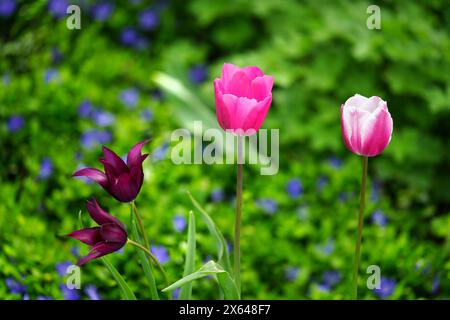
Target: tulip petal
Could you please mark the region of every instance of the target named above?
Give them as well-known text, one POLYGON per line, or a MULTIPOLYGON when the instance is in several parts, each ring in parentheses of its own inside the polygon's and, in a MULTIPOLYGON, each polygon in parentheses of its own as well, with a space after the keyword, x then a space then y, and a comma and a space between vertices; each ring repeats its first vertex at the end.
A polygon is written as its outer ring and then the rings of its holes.
POLYGON ((248 78, 251 80, 255 79, 255 78, 264 76, 264 74, 261 69, 255 66, 248 66, 241 69, 241 70, 245 72, 248 78))
POLYGON ((344 138, 344 141, 351 151, 357 154, 361 155, 362 142, 361 135, 361 129, 369 117, 370 119, 370 112, 350 106, 348 107, 344 105, 341 118, 342 124, 342 130, 344 138))
POLYGON ((116 218, 111 215, 100 207, 98 203, 94 198, 92 201, 88 200, 86 202, 86 207, 91 217, 96 223, 100 225, 110 223, 114 223, 119 225, 123 227, 123 224, 116 218))
POLYGON ((257 107, 251 112, 255 115, 253 120, 251 114, 249 114, 247 118, 248 118, 249 124, 245 123, 244 126, 249 129, 250 128, 256 131, 258 131, 262 125, 266 117, 271 105, 272 100, 272 96, 271 95, 267 97, 262 101, 257 104, 257 107), (254 122, 251 126, 250 121, 254 122))
POLYGON ((264 100, 267 96, 271 95, 271 91, 273 86, 273 77, 269 76, 261 76, 263 77, 258 77, 253 80, 251 85, 252 87, 252 95, 251 93, 252 98, 256 99, 256 100, 260 101, 264 100))
POLYGON ((102 236, 100 232, 100 227, 95 227, 91 228, 86 228, 78 230, 75 231, 67 235, 67 236, 78 240, 88 245, 92 246, 101 241, 103 241, 102 236))
POLYGON ((361 109, 366 111, 371 112, 375 111, 378 106, 379 102, 383 100, 377 96, 373 96, 369 98, 367 98, 361 95, 357 94, 355 94, 355 95, 351 97, 345 102, 345 106, 350 107, 354 107, 358 109, 361 109))
POLYGON ((244 71, 239 70, 234 74, 232 79, 229 83, 225 83, 225 92, 231 94, 232 94, 238 97, 244 97, 251 98, 251 81, 250 79, 244 71))
POLYGON ((129 202, 135 199, 140 189, 140 186, 138 186, 137 182, 133 179, 129 173, 126 173, 121 175, 117 178, 115 183, 110 185, 109 192, 118 200, 122 202, 129 202))
MULTIPOLYGON (((220 126, 225 130, 229 128, 230 118, 228 111, 228 107, 224 104, 223 98, 222 91, 220 87, 220 80, 216 79, 214 82, 215 97, 216 105, 216 116, 220 126)), ((235 103, 234 101, 233 104, 235 103)))
POLYGON ((97 169, 93 168, 84 168, 75 172, 72 176, 74 177, 78 177, 82 176, 86 177, 95 181, 103 187, 107 186, 108 184, 108 180, 105 174, 101 171, 97 169))
POLYGON ((133 167, 134 166, 141 166, 143 160, 141 156, 141 151, 143 146, 149 142, 149 140, 145 140, 143 141, 138 143, 134 146, 132 147, 127 156, 127 164, 129 168, 133 167))
POLYGON ((116 251, 120 249, 123 245, 122 243, 109 242, 109 243, 105 242, 101 242, 92 247, 87 255, 79 260, 77 264, 79 266, 80 266, 94 259, 101 257, 105 255, 116 251))
POLYGON ((386 148, 390 141, 393 128, 393 123, 392 118, 388 111, 382 108, 378 108, 365 123, 362 129, 361 135, 362 137, 362 147, 361 154, 371 157, 379 154, 386 148))
POLYGON ((226 84, 230 82, 233 77, 235 72, 240 69, 238 67, 232 64, 228 63, 224 63, 223 67, 222 68, 222 75, 221 79, 222 81, 222 85, 225 87, 226 84))
POLYGON ((103 240, 111 242, 126 243, 127 239, 127 234, 124 229, 120 226, 116 224, 112 223, 107 223, 109 224, 103 224, 100 228, 100 232, 103 239, 103 240))
MULTIPOLYGON (((102 151, 105 157, 100 159, 100 160, 103 164, 107 163, 110 164, 114 175, 118 175, 124 172, 128 172, 128 167, 125 163, 116 153, 104 146, 102 146, 102 151)), ((105 167, 105 171, 106 173, 106 169, 105 167)))

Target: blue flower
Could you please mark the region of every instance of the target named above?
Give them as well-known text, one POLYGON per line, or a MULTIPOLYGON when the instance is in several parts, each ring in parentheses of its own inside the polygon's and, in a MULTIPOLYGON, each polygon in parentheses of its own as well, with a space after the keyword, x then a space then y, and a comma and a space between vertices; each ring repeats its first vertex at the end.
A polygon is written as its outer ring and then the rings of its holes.
POLYGON ((163 145, 155 149, 153 153, 153 160, 158 161, 164 160, 166 156, 169 149, 169 147, 168 143, 164 143, 163 145))
POLYGON ((379 298, 384 299, 389 298, 393 293, 395 289, 396 285, 396 281, 392 279, 383 277, 381 277, 380 282, 380 289, 374 289, 374 292, 379 298))
POLYGON ((124 90, 120 93, 119 98, 122 103, 128 107, 134 108, 138 104, 140 96, 139 92, 137 89, 133 88, 129 88, 124 90))
POLYGON ((51 50, 52 64, 56 64, 60 63, 63 59, 64 56, 63 55, 58 48, 54 47, 51 50))
POLYGON ((325 245, 320 245, 319 243, 316 247, 317 250, 321 253, 326 256, 329 256, 334 250, 334 239, 330 237, 325 245))
POLYGON ((436 295, 438 293, 440 285, 439 275, 436 275, 433 281, 432 285, 432 289, 431 291, 433 295, 436 295))
POLYGON ((57 18, 61 18, 65 16, 66 14, 67 9, 69 5, 67 1, 68 0, 49 0, 48 3, 48 9, 51 14, 55 17, 57 18))
POLYGON ((16 132, 23 128, 25 121, 23 117, 19 115, 15 115, 13 116, 12 116, 8 119, 7 126, 9 132, 12 133, 16 132))
POLYGON ((150 121, 153 120, 154 115, 152 111, 153 110, 147 109, 146 109, 142 111, 141 114, 142 119, 146 121, 150 121))
POLYGON ((99 295, 97 287, 93 285, 87 285, 84 291, 85 291, 86 295, 88 296, 90 300, 102 300, 101 296, 99 295))
POLYGON ((66 300, 80 300, 80 295, 79 290, 75 289, 69 289, 65 284, 61 284, 59 287, 63 295, 65 301, 66 300))
POLYGON ((159 22, 159 16, 158 12, 154 9, 149 8, 142 11, 139 16, 139 24, 141 28, 148 31, 154 29, 158 26, 159 22))
POLYGON ((342 160, 338 157, 336 156, 332 156, 328 158, 328 162, 333 168, 338 169, 342 167, 342 160))
POLYGON ((115 117, 112 113, 98 109, 97 109, 92 112, 91 117, 94 122, 99 126, 103 126, 101 127, 113 125, 115 121, 115 117))
POLYGON ((317 191, 321 192, 328 184, 329 182, 328 178, 326 176, 322 176, 318 178, 316 186, 317 187, 317 191))
POLYGON ((339 271, 335 270, 330 270, 332 271, 326 271, 323 275, 323 280, 324 284, 328 285, 328 286, 332 287, 341 281, 342 277, 339 271))
POLYGON ((300 179, 292 179, 287 183, 286 188, 286 190, 290 197, 295 198, 299 197, 303 192, 303 187, 300 179))
POLYGON ((93 107, 90 101, 86 100, 83 100, 85 101, 81 102, 78 108, 78 113, 81 118, 86 118, 90 116, 93 110, 93 107))
POLYGON ((220 202, 224 200, 225 196, 225 195, 222 189, 221 188, 217 188, 212 191, 210 196, 213 203, 214 202, 220 202))
POLYGON ((316 284, 316 288, 321 292, 322 292, 326 293, 330 291, 330 289, 331 289, 329 285, 325 284, 316 284))
POLYGON ((112 141, 112 136, 110 132, 108 131, 101 130, 97 130, 93 129, 95 130, 89 130, 83 133, 81 137, 80 142, 82 146, 88 149, 91 149, 95 147, 100 144, 106 144, 112 141))
POLYGON ((174 229, 178 232, 182 232, 185 230, 187 222, 185 217, 180 215, 176 215, 173 219, 173 225, 174 229))
POLYGON ((27 289, 26 286, 20 283, 12 278, 6 278, 5 283, 6 281, 6 285, 11 293, 16 294, 21 294, 25 293, 27 289))
POLYGON ((372 215, 371 219, 373 224, 377 224, 378 226, 383 227, 387 224, 388 220, 381 210, 376 210, 372 215))
POLYGON ((77 246, 75 246, 71 248, 70 251, 73 256, 77 258, 81 257, 80 256, 80 254, 79 247, 77 246))
POLYGON ((151 251, 154 256, 155 256, 161 265, 166 264, 169 260, 170 258, 167 250, 164 246, 160 245, 161 246, 155 246, 151 247, 151 251))
POLYGON ((137 31, 137 30, 132 27, 127 27, 122 30, 120 37, 121 41, 121 43, 124 45, 128 47, 143 48, 147 47, 148 43, 147 39, 142 38, 140 34, 137 31))
POLYGON ((274 200, 266 198, 264 199, 259 199, 256 201, 256 205, 262 209, 267 213, 271 215, 277 212, 278 208, 278 204, 274 200))
POLYGON ((11 16, 14 12, 16 8, 16 1, 14 0, 1 0, 0 3, 0 17, 7 17, 11 16))
POLYGON ((284 272, 285 274, 285 278, 289 281, 295 281, 298 277, 300 270, 298 267, 290 266, 286 268, 285 268, 284 272))
POLYGON ((30 300, 30 298, 28 293, 25 293, 22 298, 22 300, 30 300))
POLYGON ((47 83, 54 82, 52 81, 57 81, 59 78, 59 74, 58 70, 51 68, 47 70, 46 70, 44 74, 44 81, 47 83))
POLYGON ((189 77, 191 81, 195 84, 199 84, 207 80, 208 76, 208 70, 205 65, 201 64, 200 64, 193 66, 189 71, 189 77))
POLYGON ((96 3, 92 8, 92 15, 94 20, 99 21, 104 21, 108 19, 111 15, 113 11, 114 7, 112 3, 106 2, 96 3))
POLYGON ((53 171, 53 164, 50 158, 44 158, 41 162, 40 167, 39 179, 47 179, 52 175, 53 171))
POLYGON ((179 299, 180 291, 182 289, 178 288, 174 290, 173 289, 172 296, 173 300, 177 300, 179 299))
POLYGON ((73 265, 73 263, 69 261, 63 261, 65 262, 57 263, 55 267, 57 273, 61 276, 65 276, 67 272, 67 268, 72 265, 73 265))
POLYGON ((44 296, 40 295, 41 296, 37 296, 36 300, 54 300, 54 298, 48 296, 44 296))
POLYGON ((372 182, 372 188, 370 198, 371 201, 374 202, 378 201, 381 190, 381 185, 380 181, 376 180, 372 182))

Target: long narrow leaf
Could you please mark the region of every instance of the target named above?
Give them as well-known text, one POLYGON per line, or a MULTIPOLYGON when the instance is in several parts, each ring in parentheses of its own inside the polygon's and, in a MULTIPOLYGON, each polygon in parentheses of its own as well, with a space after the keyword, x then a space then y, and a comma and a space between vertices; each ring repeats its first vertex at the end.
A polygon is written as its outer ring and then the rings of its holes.
MULTIPOLYGON (((194 272, 195 265, 196 243, 196 234, 195 217, 192 211, 190 211, 189 214, 188 240, 188 247, 184 271, 183 276, 186 276, 194 272)), ((192 289, 192 283, 190 282, 183 286, 180 291, 180 300, 187 300, 191 299, 192 289)))
POLYGON ((195 280, 211 275, 216 275, 221 289, 224 295, 225 299, 230 300, 235 300, 239 299, 239 296, 237 288, 233 280, 228 272, 223 269, 220 265, 213 261, 210 261, 204 265, 197 271, 188 275, 177 281, 168 287, 162 290, 164 292, 171 291, 184 286, 189 283, 195 280))
POLYGON ((101 260, 110 272, 120 288, 124 299, 127 300, 136 300, 136 298, 134 294, 131 290, 126 282, 117 270, 109 261, 106 257, 102 257, 101 260))
MULTIPOLYGON (((148 283, 152 300, 159 300, 159 297, 154 276, 153 275, 153 270, 151 265, 145 253, 141 250, 137 250, 138 252, 138 258, 143 270, 148 283)), ((131 212, 131 217, 132 233, 134 240, 140 242, 139 239, 136 223, 133 212, 131 212)))
POLYGON ((188 190, 188 194, 192 202, 195 207, 201 214, 203 219, 207 225, 209 231, 213 237, 216 244, 217 249, 218 261, 223 265, 225 270, 231 273, 231 264, 230 264, 228 248, 227 243, 223 235, 217 226, 209 215, 201 206, 198 202, 192 195, 188 190))

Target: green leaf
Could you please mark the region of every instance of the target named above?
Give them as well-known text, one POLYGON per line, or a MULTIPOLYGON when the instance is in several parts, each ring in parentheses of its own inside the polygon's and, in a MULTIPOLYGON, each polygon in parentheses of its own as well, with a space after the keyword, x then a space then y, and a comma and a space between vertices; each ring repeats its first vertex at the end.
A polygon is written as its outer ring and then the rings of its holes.
POLYGON ((122 291, 123 298, 126 300, 136 300, 136 298, 134 294, 131 290, 126 282, 117 270, 109 261, 106 257, 101 257, 100 259, 104 264, 106 267, 110 272, 122 291))
MULTIPOLYGON (((190 211, 189 214, 188 242, 188 247, 184 271, 183 276, 186 276, 194 272, 195 265, 196 243, 196 236, 195 217, 192 211, 190 211)), ((192 283, 188 283, 182 287, 181 286, 180 297, 181 300, 187 300, 191 299, 192 289, 192 283)))
POLYGON ((220 263, 224 266, 225 270, 231 273, 231 264, 230 264, 228 248, 227 243, 223 235, 217 226, 209 215, 201 206, 198 202, 192 195, 189 191, 187 192, 193 204, 201 214, 203 219, 207 225, 209 231, 213 237, 215 241, 217 249, 218 259, 219 263, 220 263))
POLYGON ((211 275, 216 276, 220 287, 224 295, 225 299, 230 300, 236 300, 240 299, 238 291, 236 285, 234 281, 228 272, 223 269, 219 264, 211 260, 203 266, 197 271, 188 275, 177 281, 168 287, 162 290, 164 292, 171 291, 184 286, 189 283, 195 280, 211 275))
MULTIPOLYGON (((152 267, 146 255, 142 250, 138 250, 138 258, 142 267, 149 286, 151 296, 152 300, 159 300, 159 297, 154 276, 153 277, 153 272, 152 267)), ((134 220, 133 207, 131 210, 131 217, 132 233, 134 240, 140 243, 140 241, 137 228, 135 218, 134 220)))

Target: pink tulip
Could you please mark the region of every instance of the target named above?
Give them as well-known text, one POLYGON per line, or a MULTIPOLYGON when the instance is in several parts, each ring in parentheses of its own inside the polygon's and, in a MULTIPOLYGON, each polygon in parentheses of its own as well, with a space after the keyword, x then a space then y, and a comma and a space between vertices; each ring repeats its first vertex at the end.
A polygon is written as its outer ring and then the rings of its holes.
POLYGON ((348 99, 341 107, 341 125, 342 133, 345 144, 349 150, 356 154, 368 157, 372 157, 381 153, 387 146, 390 142, 393 129, 393 121, 387 107, 387 103, 377 96, 373 96, 369 98, 357 94, 348 99))
POLYGON ((271 105, 272 95, 273 78, 264 74, 257 66, 249 66, 242 69, 232 64, 225 63, 222 69, 222 75, 220 79, 215 79, 214 84, 216 103, 216 113, 217 119, 221 127, 225 130, 230 130, 234 133, 240 135, 251 135, 256 133, 261 126, 271 105))

